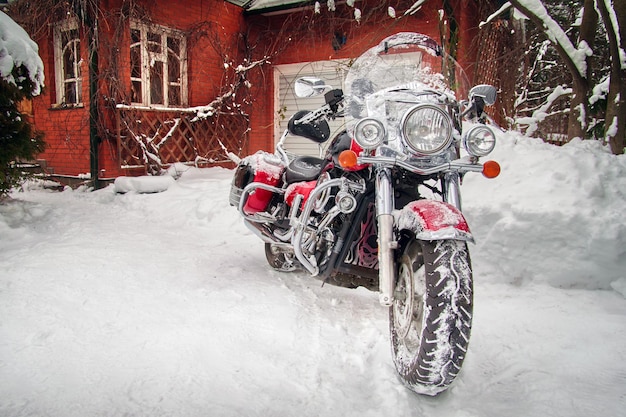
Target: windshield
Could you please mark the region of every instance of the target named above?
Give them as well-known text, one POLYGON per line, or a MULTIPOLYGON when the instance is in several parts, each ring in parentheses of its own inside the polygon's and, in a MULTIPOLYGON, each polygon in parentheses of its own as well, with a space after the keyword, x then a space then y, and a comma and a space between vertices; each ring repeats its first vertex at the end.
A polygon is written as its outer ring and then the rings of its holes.
POLYGON ((370 102, 388 98, 391 91, 396 93, 408 90, 433 90, 444 94, 452 100, 460 100, 467 97, 469 83, 465 74, 453 58, 443 52, 440 46, 432 39, 425 35, 414 33, 399 33, 385 39, 356 59, 349 69, 346 79, 344 92, 347 99, 346 108, 346 117, 355 119, 366 117, 376 105, 370 102))

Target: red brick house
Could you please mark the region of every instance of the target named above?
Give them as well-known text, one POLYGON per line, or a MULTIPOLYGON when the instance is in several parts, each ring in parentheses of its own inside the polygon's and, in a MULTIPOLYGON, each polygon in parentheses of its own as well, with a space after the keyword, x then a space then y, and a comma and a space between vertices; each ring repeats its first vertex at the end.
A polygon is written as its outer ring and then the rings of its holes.
MULTIPOLYGON (((340 87, 342 69, 355 57, 388 35, 401 31, 417 31, 444 40, 458 36, 457 59, 471 70, 478 50, 476 43, 479 19, 489 11, 479 11, 479 0, 428 0, 418 10, 405 14, 416 1, 335 1, 322 2, 266 0, 151 0, 100 0, 97 14, 72 8, 56 16, 51 11, 49 30, 40 30, 35 38, 45 65, 46 90, 32 102, 32 116, 37 129, 44 131, 48 149, 38 157, 48 173, 63 178, 87 178, 108 179, 123 175, 153 173, 175 162, 194 163, 201 166, 227 163, 226 150, 242 155, 261 149, 270 150, 287 117, 300 106, 290 92, 290 84, 298 75, 311 74, 321 76, 340 87)), ((291 145, 296 152, 315 152, 296 140, 291 145)), ((16 16, 18 22, 28 18, 16 16)))

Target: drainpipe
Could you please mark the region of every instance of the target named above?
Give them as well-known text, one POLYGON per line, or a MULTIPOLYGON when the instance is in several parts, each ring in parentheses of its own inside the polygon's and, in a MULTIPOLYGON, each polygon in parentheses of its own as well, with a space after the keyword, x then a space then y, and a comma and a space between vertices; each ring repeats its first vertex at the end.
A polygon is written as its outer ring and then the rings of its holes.
POLYGON ((90 173, 94 189, 101 189, 101 183, 99 179, 99 150, 100 138, 98 134, 98 81, 99 77, 98 60, 97 23, 93 22, 91 29, 91 34, 92 38, 89 43, 89 76, 90 112, 89 124, 90 138, 90 173))
POLYGON ((75 0, 74 5, 77 14, 83 23, 88 37, 88 57, 89 61, 88 66, 89 90, 89 126, 90 148, 90 174, 94 189, 101 189, 101 183, 99 179, 99 147, 100 139, 98 135, 98 81, 99 77, 98 58, 98 20, 97 16, 99 5, 99 0, 94 0, 90 2, 83 0, 75 0))

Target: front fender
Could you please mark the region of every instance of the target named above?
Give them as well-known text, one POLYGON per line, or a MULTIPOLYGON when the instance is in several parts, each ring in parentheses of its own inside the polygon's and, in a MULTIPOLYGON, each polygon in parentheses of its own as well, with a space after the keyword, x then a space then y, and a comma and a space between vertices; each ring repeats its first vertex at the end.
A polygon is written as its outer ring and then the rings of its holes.
POLYGON ((406 230, 415 233, 417 239, 424 240, 444 240, 449 239, 467 241, 474 243, 474 239, 471 233, 466 220, 461 212, 455 207, 445 202, 429 200, 418 200, 410 203, 400 210, 394 212, 395 223, 398 230, 406 230))

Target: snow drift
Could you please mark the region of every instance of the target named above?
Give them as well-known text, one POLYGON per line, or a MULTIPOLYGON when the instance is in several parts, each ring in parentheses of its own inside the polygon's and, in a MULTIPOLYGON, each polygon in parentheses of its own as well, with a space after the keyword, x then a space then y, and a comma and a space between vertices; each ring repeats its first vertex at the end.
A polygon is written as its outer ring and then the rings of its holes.
POLYGON ((490 156, 503 166, 501 176, 491 182, 477 176, 467 176, 463 187, 465 212, 477 242, 473 251, 474 259, 479 259, 478 266, 486 269, 477 271, 478 276, 487 275, 500 282, 517 283, 528 281, 550 284, 557 287, 596 289, 610 289, 612 284, 616 286, 626 278, 626 223, 623 218, 626 198, 626 157, 613 155, 597 141, 576 140, 558 149, 537 139, 525 139, 513 134, 502 136, 496 151, 490 156))

